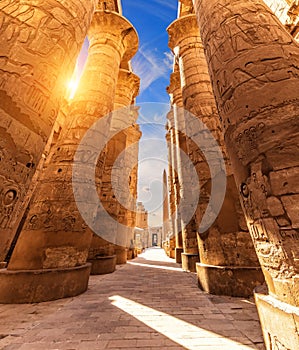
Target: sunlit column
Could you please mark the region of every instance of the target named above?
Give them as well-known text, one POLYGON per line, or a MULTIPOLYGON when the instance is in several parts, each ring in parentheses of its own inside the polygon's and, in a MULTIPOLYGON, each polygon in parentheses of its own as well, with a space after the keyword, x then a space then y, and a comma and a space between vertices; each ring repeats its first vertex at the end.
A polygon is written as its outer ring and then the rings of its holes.
MULTIPOLYGON (((129 247, 128 254, 128 259, 133 258, 135 253, 134 235, 136 224, 137 206, 138 184, 138 164, 139 142, 141 138, 142 133, 138 124, 135 123, 126 130, 126 146, 128 150, 126 153, 127 158, 129 158, 128 164, 131 164, 131 170, 129 178, 129 186, 130 194, 128 203, 126 197, 127 206, 128 210, 125 210, 125 222, 128 228, 127 245, 129 247)), ((135 112, 135 122, 138 117, 138 108, 136 108, 134 114, 135 112)))
MULTIPOLYGON (((255 286, 264 282, 250 235, 247 229, 239 200, 238 195, 224 143, 223 135, 212 90, 206 61, 195 14, 193 14, 192 4, 190 0, 189 14, 184 6, 189 2, 186 0, 181 3, 184 11, 181 11, 181 17, 171 24, 168 30, 170 38, 169 44, 177 58, 179 65, 184 108, 202 121, 211 133, 221 148, 226 167, 226 175, 227 185, 226 194, 221 211, 210 229, 198 234, 198 241, 200 261, 197 265, 199 283, 204 290, 212 293, 239 296, 247 296, 252 294, 255 286)), ((195 166, 199 178, 200 188, 200 196, 196 214, 197 227, 199 227, 211 199, 211 170, 203 152, 191 139, 188 143, 188 153, 195 166)), ((212 163, 214 173, 216 178, 222 176, 224 169, 219 165, 219 161, 216 157, 212 163)), ((196 130, 193 125, 186 125, 189 137, 198 134, 201 130, 196 130)), ((218 153, 210 144, 208 151, 211 155, 218 153)))
POLYGON ((214 91, 224 131, 226 145, 231 158, 236 180, 247 221, 269 290, 270 296, 257 295, 258 306, 264 330, 265 338, 268 349, 273 349, 273 343, 278 347, 290 349, 299 347, 296 320, 298 316, 299 295, 298 204, 299 195, 298 180, 299 167, 298 144, 299 126, 298 122, 299 104, 298 96, 299 70, 299 47, 281 25, 271 11, 260 1, 203 0, 195 2, 196 10, 214 91), (285 326, 288 321, 288 327, 282 327, 281 318, 285 326))
POLYGON ((0 262, 4 260, 6 256, 19 224, 30 199, 28 191, 36 171, 41 160, 45 146, 51 134, 68 82, 71 77, 77 57, 88 29, 95 6, 96 0, 82 1, 74 0, 43 2, 27 1, 25 5, 21 0, 10 1, 4 0, 0 2, 0 128, 0 232, 0 262), (57 12, 57 16, 52 15, 57 12))
MULTIPOLYGON (((181 206, 188 195, 186 188, 188 188, 188 180, 183 175, 183 168, 189 165, 185 164, 181 158, 181 152, 185 152, 186 156, 188 155, 187 142, 185 131, 185 122, 182 98, 180 75, 177 65, 175 65, 175 70, 171 75, 170 80, 170 84, 167 90, 169 94, 173 108, 176 145, 177 170, 179 185, 179 190, 177 193, 177 201, 181 206)), ((181 221, 181 232, 178 236, 177 255, 178 257, 181 253, 182 267, 184 270, 196 271, 196 262, 198 262, 198 253, 197 234, 195 218, 194 216, 190 222, 181 221)), ((180 210, 178 207, 177 210, 178 220, 182 220, 180 210)))
MULTIPOLYGON (((118 133, 107 143, 106 154, 99 189, 99 195, 102 203, 106 211, 115 221, 115 228, 111 227, 110 221, 101 223, 104 230, 115 230, 118 237, 125 237, 132 231, 128 226, 127 214, 129 216, 129 200, 130 202, 129 179, 125 176, 130 174, 130 165, 134 159, 130 159, 132 150, 125 151, 127 147, 127 140, 131 127, 123 129, 124 122, 134 124, 138 116, 134 111, 125 107, 131 106, 139 91, 140 79, 132 72, 125 69, 120 69, 117 82, 114 103, 114 111, 111 122, 111 131, 118 133), (117 163, 117 158, 122 154, 123 158, 121 164, 117 163), (117 172, 117 177, 112 181, 113 170, 117 172), (115 169, 118 165, 122 169, 115 169), (119 222, 123 226, 118 225, 119 222)), ((112 246, 117 258, 117 264, 124 264, 127 260, 127 251, 126 247, 127 243, 127 239, 124 246, 116 245, 112 246)), ((89 258, 93 259, 99 250, 105 243, 94 233, 90 251, 89 258)), ((134 147, 138 158, 138 148, 134 147)))
MULTIPOLYGON (((29 277, 24 283, 39 282, 38 291, 32 287, 31 297, 35 300, 47 300, 80 293, 86 290, 90 266, 86 262, 89 247, 92 236, 90 230, 84 222, 79 212, 74 198, 72 184, 72 168, 75 152, 82 138, 88 129, 100 118, 108 114, 113 108, 114 98, 121 59, 129 60, 136 52, 138 45, 137 35, 131 24, 116 12, 102 11, 96 10, 88 35, 90 43, 89 54, 85 70, 79 88, 71 106, 68 118, 71 120, 68 129, 58 141, 50 162, 43 174, 39 183, 34 203, 31 207, 26 221, 8 267, 9 271, 29 270, 29 277), (50 284, 42 279, 41 275, 35 273, 36 270, 42 270, 44 275, 49 272, 53 279, 50 284), (68 282, 71 277, 72 283, 68 282), (66 277, 62 278, 63 273, 66 277)), ((83 156, 82 171, 87 167, 92 166, 94 159, 87 150, 83 156)), ((101 138, 108 132, 110 124, 107 119, 105 127, 97 132, 97 137, 101 138)))
MULTIPOLYGON (((169 142, 168 147, 171 147, 170 151, 169 168, 169 172, 171 172, 169 179, 170 201, 170 219, 173 225, 173 233, 175 237, 175 253, 177 248, 182 247, 182 243, 180 239, 179 240, 179 235, 181 230, 181 226, 179 220, 178 213, 179 195, 179 191, 177 169, 177 160, 176 141, 175 132, 176 134, 174 119, 174 112, 173 107, 167 116, 169 128, 169 142)), ((177 263, 181 263, 181 257, 178 253, 178 256, 175 255, 177 263)))

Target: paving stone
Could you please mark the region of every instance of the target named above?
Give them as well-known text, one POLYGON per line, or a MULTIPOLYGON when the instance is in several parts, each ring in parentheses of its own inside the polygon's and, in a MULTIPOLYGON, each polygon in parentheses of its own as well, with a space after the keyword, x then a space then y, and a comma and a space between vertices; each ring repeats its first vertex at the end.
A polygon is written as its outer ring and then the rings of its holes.
MULTIPOLYGON (((245 350, 256 349, 263 350, 262 335, 255 305, 251 300, 238 298, 211 296, 199 290, 193 277, 186 273, 147 267, 146 269, 136 264, 126 264, 112 274, 101 276, 91 276, 88 291, 84 294, 77 297, 46 303, 27 305, 0 305, 0 334, 5 335, 0 341, 0 350, 59 350, 144 349, 158 349, 245 350)), ((174 260, 168 258, 160 248, 150 249, 132 261, 141 264, 165 266, 171 263, 174 267, 181 268, 174 260)))

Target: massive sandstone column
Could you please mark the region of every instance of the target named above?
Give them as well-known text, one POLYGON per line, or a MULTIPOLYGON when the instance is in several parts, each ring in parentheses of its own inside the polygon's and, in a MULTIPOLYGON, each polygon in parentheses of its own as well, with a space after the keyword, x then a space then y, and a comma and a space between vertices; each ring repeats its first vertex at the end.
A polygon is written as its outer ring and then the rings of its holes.
POLYGON ((172 109, 167 115, 167 122, 165 127, 167 131, 166 136, 167 145, 168 151, 168 178, 169 204, 169 216, 170 230, 169 234, 167 238, 168 246, 168 254, 171 258, 175 258, 175 254, 176 240, 178 232, 178 227, 177 222, 174 216, 176 209, 176 205, 175 172, 175 160, 174 147, 173 140, 174 142, 173 123, 173 114, 172 109))
MULTIPOLYGON (((125 203, 127 203, 126 208, 121 207, 121 212, 124 217, 124 224, 126 224, 128 228, 127 237, 127 246, 129 247, 128 254, 128 258, 130 259, 134 257, 135 246, 134 245, 134 234, 136 223, 137 207, 138 185, 138 172, 139 142, 141 138, 142 134, 139 125, 135 123, 125 131, 126 135, 126 144, 127 150, 125 154, 127 160, 128 158, 127 164, 131 165, 129 180, 129 191, 130 189, 129 198, 127 192, 125 195, 125 203)), ((135 114, 135 122, 138 117, 139 113, 137 108, 135 114)))
MULTIPOLYGON (((175 148, 177 163, 177 169, 179 185, 179 191, 177 201, 181 200, 183 204, 188 196, 188 192, 192 187, 189 179, 184 176, 183 168, 188 167, 188 164, 184 164, 181 158, 180 150, 186 154, 188 154, 187 141, 185 133, 185 121, 182 97, 180 73, 176 64, 175 69, 170 78, 170 84, 167 90, 170 96, 173 112, 175 139, 176 146, 175 148)), ((195 272, 196 270, 196 264, 199 260, 199 256, 197 240, 197 230, 194 216, 189 222, 185 222, 184 217, 180 217, 181 221, 181 239, 178 235, 177 250, 176 250, 178 257, 181 252, 182 268, 185 270, 195 272)), ((184 208, 184 210, 191 210, 194 208, 184 208)), ((179 209, 176 213, 180 214, 179 209)))
POLYGON ((162 226, 163 232, 163 237, 162 241, 166 241, 170 228, 169 213, 169 200, 168 183, 167 174, 166 170, 164 170, 163 175, 163 228, 162 226))
MULTIPOLYGON (((124 69, 120 69, 116 89, 114 101, 114 112, 112 116, 110 130, 117 133, 107 144, 106 152, 99 189, 99 196, 104 208, 107 212, 115 221, 115 226, 111 227, 110 220, 101 222, 103 229, 109 230, 113 230, 117 236, 122 237, 129 235, 130 228, 127 225, 127 217, 130 197, 129 186, 129 179, 124 176, 131 173, 127 168, 130 166, 132 154, 125 151, 127 147, 127 133, 130 133, 131 126, 128 128, 123 125, 129 125, 126 123, 134 124, 138 116, 132 108, 124 108, 131 106, 139 91, 140 79, 131 71, 124 69), (122 164, 116 163, 117 158, 124 151, 122 164), (117 177, 112 183, 112 172, 117 171, 117 177), (121 169, 115 169, 116 166, 121 166, 121 169), (124 225, 119 227, 118 223, 124 225)), ((93 259, 101 252, 107 255, 115 253, 117 257, 116 264, 124 264, 127 260, 127 253, 126 246, 128 242, 124 242, 124 245, 117 245, 104 241, 94 233, 89 253, 89 259, 93 259)), ((134 147, 138 156, 138 149, 134 147)))
POLYGON ((6 256, 30 197, 26 195, 43 153, 45 146, 50 135, 68 83, 75 65, 75 61, 87 32, 95 6, 96 0, 37 1, 1 0, 0 6, 0 157, 0 262, 4 260, 6 256))
MULTIPOLYGON (((72 184, 72 167, 75 153, 80 142, 85 133, 99 118, 108 114, 113 108, 115 90, 121 59, 128 60, 136 53, 138 45, 137 35, 131 24, 116 12, 96 10, 88 35, 90 43, 89 56, 79 89, 71 106, 68 118, 71 120, 67 131, 63 133, 51 157, 51 161, 44 172, 39 183, 36 196, 13 254, 6 273, 1 276, 5 283, 1 281, 0 300, 5 302, 14 300, 18 302, 48 300, 77 294, 84 291, 87 285, 90 266, 86 261, 91 238, 91 232, 81 217, 74 198, 72 184), (23 283, 22 288, 16 288, 23 283)), ((99 154, 93 154, 89 149, 82 153, 82 171, 93 164, 99 154)), ((105 126, 93 136, 101 138, 108 132, 110 125, 107 121, 105 126)), ((82 200, 88 204, 88 200, 82 192, 82 200)))
POLYGON ((171 164, 172 176, 174 195, 174 211, 172 215, 174 221, 175 237, 175 258, 177 263, 181 263, 182 259, 181 255, 183 251, 182 240, 182 233, 181 220, 179 208, 180 200, 180 191, 178 175, 178 143, 178 132, 176 128, 176 120, 175 122, 176 115, 175 110, 172 105, 172 110, 169 116, 169 122, 171 141, 171 147, 172 149, 171 153, 172 157, 171 164))
POLYGON ((256 297, 268 349, 292 349, 299 348, 298 336, 299 298, 299 234, 298 203, 299 197, 298 176, 299 172, 298 139, 299 125, 298 121, 299 107, 298 89, 299 83, 299 46, 284 29, 270 10, 261 1, 204 0, 195 2, 196 10, 217 104, 225 135, 225 140, 233 165, 233 169, 247 221, 269 290, 269 296, 257 294, 256 297), (288 327, 281 327, 282 323, 288 327))
MULTIPOLYGON (((181 17, 170 25, 168 29, 170 37, 170 46, 176 55, 179 62, 183 101, 185 109, 197 117, 204 123, 220 146, 222 150, 226 168, 227 187, 224 202, 221 210, 213 225, 207 231, 198 233, 198 238, 200 261, 196 266, 200 286, 206 291, 217 294, 223 294, 235 296, 247 296, 252 295, 254 287, 263 282, 263 276, 260 270, 257 258, 250 235, 247 229, 240 203, 229 160, 227 159, 222 132, 210 81, 207 66, 201 41, 196 17, 190 5, 190 14, 186 14, 186 11, 182 11, 183 5, 189 2, 185 0, 181 6, 181 17)), ((195 143, 190 140, 188 144, 188 150, 199 177, 200 187, 200 196, 196 214, 197 227, 199 227, 210 200, 211 192, 211 170, 204 155, 195 143)), ((216 177, 225 176, 216 158, 212 163, 216 177)), ((185 125, 190 131, 190 135, 196 135, 201 130, 195 130, 192 125, 185 125)), ((212 154, 216 151, 209 145, 208 153, 212 154)))
MULTIPOLYGON (((128 226, 127 245, 129 247, 128 254, 128 259, 135 257, 135 247, 134 243, 137 211, 138 182, 138 170, 139 148, 139 142, 141 138, 142 134, 139 125, 135 123, 138 118, 139 114, 139 107, 134 107, 136 108, 131 108, 131 113, 133 113, 133 120, 135 121, 130 127, 125 130, 126 138, 126 145, 125 162, 129 167, 131 169, 126 169, 130 172, 129 179, 129 189, 130 193, 124 193, 124 202, 127 203, 126 208, 121 207, 121 212, 124 218, 124 224, 128 226)), ((128 182, 128 179, 124 180, 128 182)))

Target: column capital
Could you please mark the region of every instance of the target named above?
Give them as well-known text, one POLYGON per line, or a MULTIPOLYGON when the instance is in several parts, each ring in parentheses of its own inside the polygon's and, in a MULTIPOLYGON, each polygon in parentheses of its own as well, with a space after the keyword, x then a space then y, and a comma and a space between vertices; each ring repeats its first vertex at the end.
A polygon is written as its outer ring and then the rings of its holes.
POLYGON ((168 45, 173 52, 177 46, 178 47, 179 47, 181 42, 185 39, 190 37, 191 36, 199 37, 200 36, 199 29, 196 16, 195 14, 191 14, 182 17, 174 21, 167 29, 168 34, 169 36, 169 40, 168 45))
POLYGON ((169 85, 166 90, 170 96, 172 104, 177 104, 178 106, 182 106, 183 104, 182 98, 181 81, 180 72, 178 71, 176 71, 172 73, 170 77, 170 85, 169 85))
POLYGON ((140 88, 140 78, 135 74, 131 71, 124 69, 120 69, 118 79, 118 84, 121 85, 125 85, 128 90, 130 90, 132 97, 132 101, 138 96, 140 88))
POLYGON ((90 28, 89 27, 88 37, 90 41, 90 49, 93 45, 102 44, 106 44, 117 45, 119 38, 124 46, 124 52, 122 56, 122 60, 126 60, 128 61, 137 53, 139 41, 137 32, 131 23, 127 19, 116 12, 104 10, 104 11, 97 10, 94 15, 90 28))

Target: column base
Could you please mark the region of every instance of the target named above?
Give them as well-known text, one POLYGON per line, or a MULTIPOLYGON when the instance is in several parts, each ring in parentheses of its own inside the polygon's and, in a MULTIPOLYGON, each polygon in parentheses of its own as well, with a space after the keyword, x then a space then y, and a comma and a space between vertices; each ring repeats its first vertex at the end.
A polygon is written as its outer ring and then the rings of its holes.
POLYGON ((127 250, 127 260, 131 260, 135 258, 134 253, 135 255, 135 249, 131 249, 131 248, 127 250))
POLYGON ((127 263, 127 251, 124 247, 123 249, 117 249, 115 250, 116 258, 116 264, 118 265, 122 265, 127 263))
POLYGON ((183 248, 175 248, 175 255, 176 263, 177 263, 181 264, 182 262, 182 256, 181 256, 183 252, 183 248))
POLYGON ((116 267, 116 262, 117 258, 116 255, 111 255, 113 256, 109 256, 97 257, 93 259, 87 260, 92 264, 91 269, 91 275, 100 275, 112 273, 115 271, 116 267))
POLYGON ((280 349, 299 349, 299 339, 298 335, 299 323, 299 308, 280 301, 272 296, 255 292, 255 299, 259 315, 264 337, 266 348, 267 350, 280 349))
POLYGON ((173 259, 177 258, 176 257, 176 251, 173 249, 172 248, 169 252, 169 257, 173 259))
POLYGON ((260 267, 246 267, 224 266, 207 265, 202 263, 197 263, 196 266, 199 288, 211 294, 232 296, 235 297, 249 297, 253 295, 253 292, 256 287, 264 283, 264 276, 260 267))
POLYGON ((89 277, 91 268, 91 264, 88 263, 82 266, 71 268, 67 268, 40 270, 16 270, 18 271, 4 269, 0 270, 0 303, 9 304, 36 303, 51 301, 68 297, 73 297, 79 295, 87 290, 89 277))
POLYGON ((197 254, 182 253, 181 255, 182 263, 182 269, 189 272, 196 272, 196 263, 200 262, 199 261, 199 255, 197 254))

